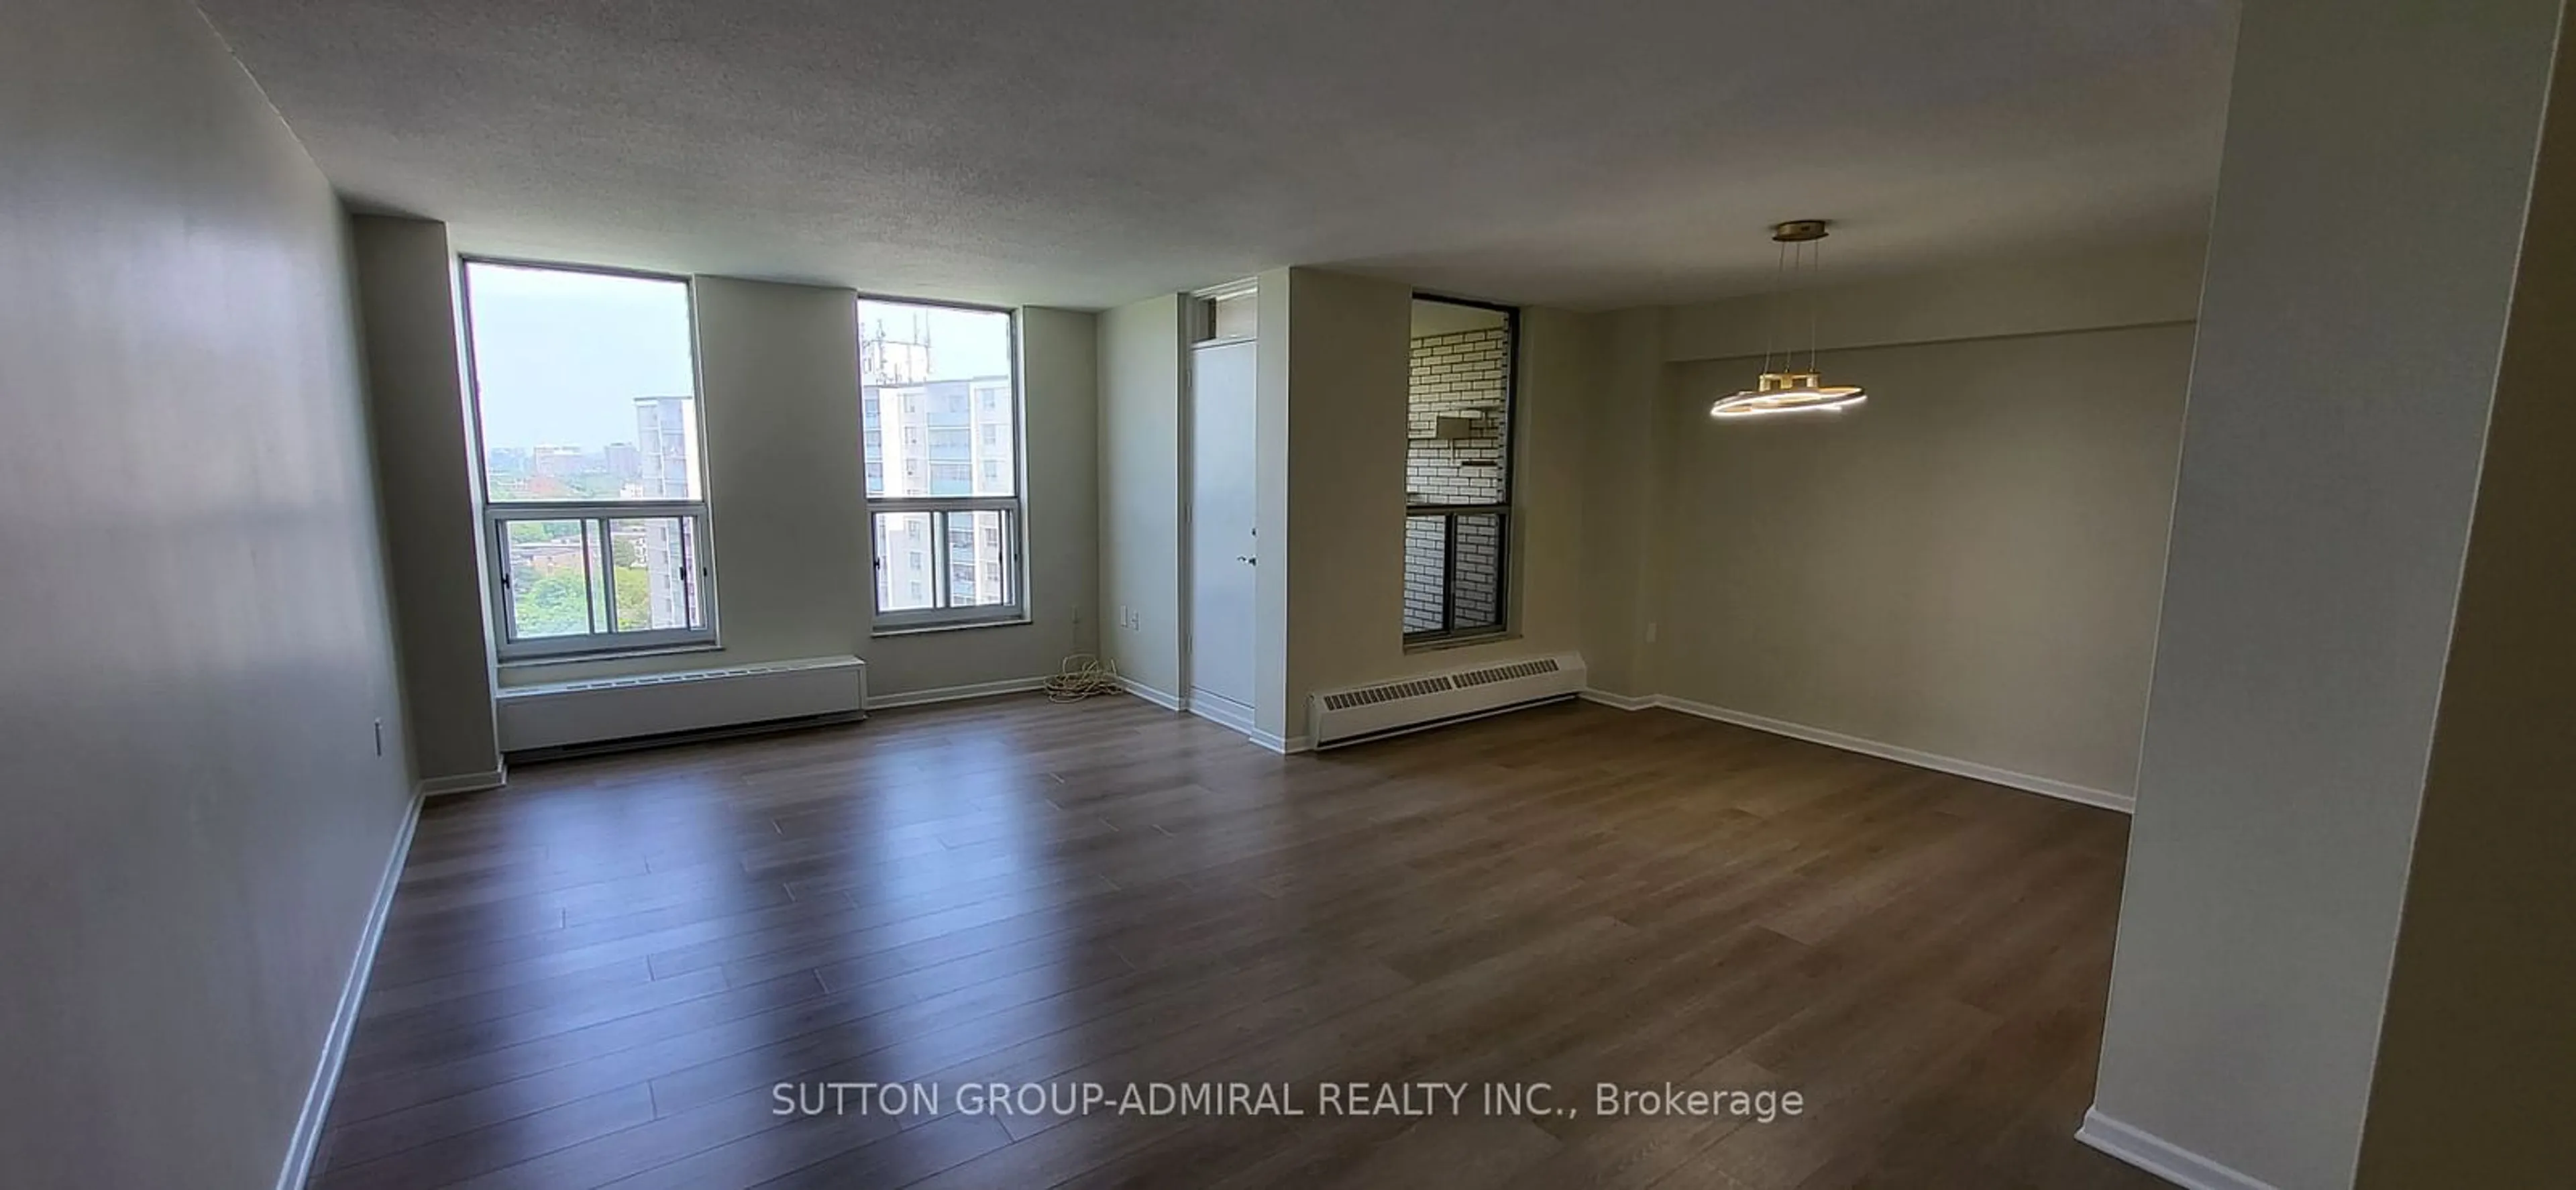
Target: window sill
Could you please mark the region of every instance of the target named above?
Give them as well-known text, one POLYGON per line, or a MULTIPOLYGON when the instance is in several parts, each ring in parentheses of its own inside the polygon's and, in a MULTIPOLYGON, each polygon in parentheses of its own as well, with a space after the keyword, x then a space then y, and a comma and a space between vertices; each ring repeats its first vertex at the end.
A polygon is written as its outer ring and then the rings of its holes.
POLYGON ((717 652, 724 648, 719 641, 657 646, 632 649, 618 649, 500 659, 495 663, 499 669, 516 669, 617 661, 660 656, 717 652))
POLYGON ((1515 632, 1505 630, 1450 637, 1435 638, 1406 643, 1403 651, 1408 654, 1439 651, 1505 642, 1520 639, 1520 635, 1515 632))
POLYGON ((986 618, 908 623, 872 627, 869 634, 871 638, 899 637, 988 628, 1026 626, 1034 622, 1025 612, 1005 618, 986 618))

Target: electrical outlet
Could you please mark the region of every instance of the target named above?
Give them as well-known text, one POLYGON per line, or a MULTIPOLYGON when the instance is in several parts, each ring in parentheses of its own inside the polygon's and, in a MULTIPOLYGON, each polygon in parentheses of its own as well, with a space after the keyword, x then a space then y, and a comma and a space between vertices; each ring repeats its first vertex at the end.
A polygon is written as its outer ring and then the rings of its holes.
POLYGON ((1119 612, 1119 622, 1121 627, 1130 630, 1141 630, 1141 616, 1134 608, 1121 605, 1119 612))

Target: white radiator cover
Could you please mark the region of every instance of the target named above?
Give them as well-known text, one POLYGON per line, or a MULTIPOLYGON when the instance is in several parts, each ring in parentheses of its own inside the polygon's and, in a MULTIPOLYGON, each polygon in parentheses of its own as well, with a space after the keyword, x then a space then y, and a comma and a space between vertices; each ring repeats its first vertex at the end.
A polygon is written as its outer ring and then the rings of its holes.
POLYGON ((1467 667, 1309 695, 1312 738, 1318 749, 1352 743, 1578 694, 1586 684, 1586 666, 1579 653, 1564 653, 1467 667))
POLYGON ((504 688, 495 699, 501 749, 507 754, 821 716, 860 715, 865 702, 865 665, 856 657, 812 658, 714 669, 504 688))

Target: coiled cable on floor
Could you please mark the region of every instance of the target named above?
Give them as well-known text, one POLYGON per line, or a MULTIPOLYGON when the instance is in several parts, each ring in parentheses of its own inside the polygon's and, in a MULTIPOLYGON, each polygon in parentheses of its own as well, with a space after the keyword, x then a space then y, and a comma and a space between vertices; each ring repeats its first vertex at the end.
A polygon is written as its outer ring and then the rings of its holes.
POLYGON ((1075 702, 1094 696, 1122 693, 1123 687, 1118 680, 1114 663, 1104 662, 1093 654, 1078 653, 1065 657, 1060 673, 1047 679, 1044 689, 1053 702, 1075 702))

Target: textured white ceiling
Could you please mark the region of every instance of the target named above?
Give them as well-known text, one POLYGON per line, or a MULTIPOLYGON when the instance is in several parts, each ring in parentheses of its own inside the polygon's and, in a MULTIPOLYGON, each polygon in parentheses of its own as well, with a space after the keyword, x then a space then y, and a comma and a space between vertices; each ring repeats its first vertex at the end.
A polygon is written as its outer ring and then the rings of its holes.
POLYGON ((200 0, 335 184, 357 204, 447 220, 466 251, 842 284, 888 294, 1099 307, 1296 263, 1378 272, 1445 293, 1588 308, 1712 297, 1766 288, 1774 257, 1766 225, 1791 216, 1839 220, 1826 260, 1839 278, 2197 229, 2213 190, 2236 8, 2230 0, 1961 0, 1941 4, 1851 0, 1014 0, 933 4, 805 0, 200 0))

